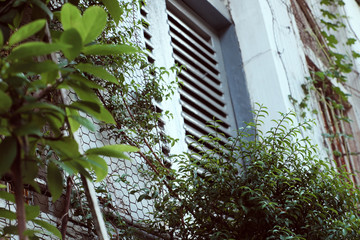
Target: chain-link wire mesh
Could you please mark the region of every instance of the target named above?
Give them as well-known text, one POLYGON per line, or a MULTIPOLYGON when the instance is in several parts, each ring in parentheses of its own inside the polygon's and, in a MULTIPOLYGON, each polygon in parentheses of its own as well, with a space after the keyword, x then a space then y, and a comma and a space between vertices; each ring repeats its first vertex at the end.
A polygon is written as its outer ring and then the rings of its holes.
MULTIPOLYGON (((108 165, 108 176, 101 182, 95 184, 95 188, 100 205, 106 219, 109 234, 116 239, 121 236, 132 238, 149 238, 150 234, 146 236, 139 228, 143 228, 142 221, 148 219, 154 209, 152 200, 145 199, 138 201, 141 193, 137 192, 131 193, 133 188, 142 189, 146 188, 149 179, 141 172, 149 170, 143 158, 132 153, 130 160, 124 159, 106 158, 108 165), (129 226, 136 230, 129 236, 129 226)), ((71 206, 69 212, 66 212, 66 191, 55 203, 51 199, 51 195, 47 188, 45 169, 36 180, 40 184, 41 193, 28 189, 25 194, 28 204, 40 206, 40 214, 39 218, 48 222, 60 229, 63 218, 68 215, 66 239, 97 239, 91 215, 80 177, 72 177, 71 206)), ((112 134, 107 127, 95 119, 88 117, 97 129, 94 133, 81 126, 76 134, 78 143, 82 151, 92 148, 112 144, 129 142, 112 134)), ((127 40, 141 47, 145 47, 143 29, 135 26, 140 21, 144 22, 136 1, 124 2, 129 10, 117 30, 121 32, 130 32, 124 35, 127 40)), ((129 105, 138 101, 136 97, 149 79, 146 75, 144 67, 139 64, 129 64, 126 68, 132 70, 124 72, 124 76, 126 84, 136 84, 139 89, 128 91, 126 97, 129 105)), ((103 99, 108 100, 122 104, 123 92, 115 94, 103 91, 101 95, 103 99)), ((58 239, 50 234, 46 234, 46 230, 37 225, 32 224, 28 227, 40 231, 36 235, 41 239, 58 239)), ((69 91, 63 96, 65 102, 71 102, 77 100, 77 95, 69 91)), ((0 201, 1 207, 15 211, 15 205, 8 201, 0 201)), ((58 0, 51 0, 51 9, 60 9, 64 1, 58 0)), ((161 138, 157 120, 149 131, 161 138)), ((131 114, 138 115, 145 114, 129 109, 127 115, 131 121, 131 114)), ((11 224, 5 219, 0 219, 0 224, 5 226, 11 224)), ((7 191, 11 192, 11 182, 3 181, 8 187, 7 191)), ((133 129, 128 129, 127 133, 134 136, 133 129)), ((155 111, 155 106, 151 105, 150 111, 155 111)), ((150 149, 142 149, 146 152, 150 149)), ((150 41, 149 35, 146 40, 150 41)), ((161 149, 153 146, 157 150, 161 149)))

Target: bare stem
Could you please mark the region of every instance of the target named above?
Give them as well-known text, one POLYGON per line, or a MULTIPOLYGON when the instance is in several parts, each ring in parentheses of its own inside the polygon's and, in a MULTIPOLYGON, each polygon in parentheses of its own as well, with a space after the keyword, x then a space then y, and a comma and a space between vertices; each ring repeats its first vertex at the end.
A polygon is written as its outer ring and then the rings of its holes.
POLYGON ((68 176, 67 180, 67 184, 65 200, 65 208, 63 213, 61 227, 61 231, 62 239, 65 240, 66 235, 67 225, 69 217, 70 202, 71 198, 71 193, 73 182, 72 177, 68 176))
POLYGON ((14 162, 13 163, 12 168, 14 187, 15 198, 16 208, 16 212, 18 224, 18 229, 19 239, 22 240, 28 240, 28 237, 23 234, 26 230, 26 218, 25 209, 24 202, 25 204, 24 197, 24 187, 22 179, 21 161, 20 156, 20 149, 14 162))

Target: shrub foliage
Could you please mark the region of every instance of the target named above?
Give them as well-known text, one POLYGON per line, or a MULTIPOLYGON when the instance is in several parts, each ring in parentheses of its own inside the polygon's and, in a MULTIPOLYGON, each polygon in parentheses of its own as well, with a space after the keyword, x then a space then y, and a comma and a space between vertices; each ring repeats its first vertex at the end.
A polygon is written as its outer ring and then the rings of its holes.
POLYGON ((170 190, 162 191, 162 183, 154 187, 151 195, 156 196, 155 192, 164 191, 156 199, 155 221, 152 221, 152 226, 184 239, 360 239, 360 222, 358 206, 359 200, 359 191, 354 188, 346 173, 340 169, 335 169, 329 165, 329 161, 318 160, 316 146, 312 145, 309 138, 302 137, 301 133, 312 126, 307 122, 294 126, 292 120, 294 113, 284 114, 268 132, 258 130, 262 123, 261 119, 267 116, 265 109, 261 108, 255 112, 256 119, 238 132, 236 137, 231 139, 225 148, 220 147, 219 138, 214 135, 205 136, 196 144, 203 149, 200 153, 188 153, 177 161, 178 169, 167 183, 170 190), (213 149, 206 148, 205 146, 214 145, 213 149))

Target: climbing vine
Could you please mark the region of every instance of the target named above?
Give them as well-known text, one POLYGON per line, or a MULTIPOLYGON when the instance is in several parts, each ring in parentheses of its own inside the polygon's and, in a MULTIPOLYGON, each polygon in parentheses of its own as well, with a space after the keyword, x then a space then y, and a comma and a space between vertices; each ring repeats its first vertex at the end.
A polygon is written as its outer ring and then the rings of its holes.
POLYGON ((343 53, 339 52, 339 49, 349 49, 356 43, 356 39, 352 38, 348 38, 343 44, 337 38, 337 33, 346 29, 346 25, 342 22, 346 17, 333 10, 344 6, 345 2, 341 0, 322 0, 320 3, 322 7, 320 9, 322 16, 319 22, 320 29, 313 29, 312 37, 322 51, 324 58, 322 61, 325 67, 322 70, 307 57, 307 63, 310 71, 310 75, 307 79, 306 83, 302 85, 305 97, 299 101, 289 96, 290 101, 300 109, 302 118, 305 118, 308 111, 314 114, 321 114, 325 122, 325 127, 327 132, 322 135, 329 139, 331 144, 331 150, 335 158, 350 154, 346 148, 341 150, 335 145, 342 144, 346 144, 347 139, 352 138, 352 135, 344 130, 344 125, 352 121, 347 115, 347 111, 352 107, 348 100, 349 94, 343 91, 343 85, 347 82, 348 74, 353 71, 353 59, 359 58, 360 54, 354 51, 343 53), (309 105, 312 94, 316 96, 319 102, 319 106, 320 112, 309 105))
MULTIPOLYGON (((112 125, 116 123, 113 117, 96 93, 105 90, 103 86, 93 81, 90 76, 94 76, 114 85, 122 84, 104 66, 91 64, 88 60, 97 56, 123 55, 140 54, 140 49, 129 44, 120 44, 102 43, 97 40, 105 28, 108 15, 101 6, 90 6, 82 12, 74 5, 67 3, 59 7, 58 11, 51 10, 43 1, 9 1, 0 3, 1 20, 0 45, 1 49, 0 72, 0 170, 1 179, 11 183, 14 193, 0 191, 1 200, 16 204, 16 212, 12 209, 0 208, 0 217, 10 221, 0 229, 1 238, 16 235, 21 239, 38 239, 39 230, 27 226, 40 226, 58 238, 65 237, 67 220, 62 221, 61 232, 54 226, 40 218, 40 206, 28 204, 25 200, 24 192, 30 190, 40 193, 42 190, 37 178, 42 170, 46 172, 47 189, 53 202, 61 197, 64 189, 64 176, 68 175, 68 187, 73 175, 80 174, 83 184, 87 186, 87 179, 101 181, 107 175, 107 164, 103 157, 129 158, 122 152, 139 151, 134 146, 119 144, 90 148, 81 153, 74 134, 80 126, 95 132, 95 127, 85 115, 89 116, 104 124, 112 125), (77 96, 74 101, 68 101, 63 94, 70 90, 77 96), (54 24, 59 28, 54 29, 54 24)), ((102 1, 117 24, 120 20, 121 9, 117 1, 102 1)), ((91 197, 87 194, 87 202, 92 202, 91 197)), ((86 193, 89 193, 88 187, 84 187, 86 193)))

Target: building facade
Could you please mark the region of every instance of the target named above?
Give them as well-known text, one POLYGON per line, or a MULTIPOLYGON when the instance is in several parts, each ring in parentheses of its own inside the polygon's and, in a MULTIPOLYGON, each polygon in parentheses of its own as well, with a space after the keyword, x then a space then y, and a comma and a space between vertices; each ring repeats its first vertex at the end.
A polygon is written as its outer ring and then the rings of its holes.
MULTIPOLYGON (((268 108, 269 115, 264 121, 263 130, 269 129, 273 124, 271 120, 279 117, 279 112, 295 111, 297 115, 296 122, 301 122, 307 119, 314 119, 316 126, 301 133, 318 145, 320 157, 329 159, 331 165, 345 168, 354 175, 352 181, 358 186, 360 180, 359 169, 360 136, 359 132, 360 116, 360 83, 359 79, 360 49, 360 0, 321 0, 148 0, 143 8, 134 10, 122 23, 123 27, 132 26, 134 19, 149 22, 132 35, 132 41, 148 50, 148 61, 166 69, 176 65, 185 67, 180 74, 171 73, 164 78, 167 83, 175 82, 177 78, 181 83, 170 100, 154 101, 154 109, 158 112, 169 112, 174 116, 155 124, 160 139, 162 132, 178 140, 173 146, 159 144, 156 150, 169 157, 189 151, 199 152, 191 143, 214 130, 207 125, 213 121, 220 126, 216 129, 223 136, 221 142, 226 145, 226 138, 231 136, 253 118, 251 111, 256 108, 256 104, 262 104, 268 108)), ((95 201, 113 222, 108 221, 106 226, 114 236, 123 230, 114 221, 119 218, 126 225, 132 227, 140 239, 155 239, 161 237, 148 230, 142 221, 150 218, 154 207, 152 199, 141 198, 141 192, 132 191, 131 185, 145 190, 150 180, 141 171, 152 169, 151 160, 157 161, 156 156, 152 159, 140 156, 133 156, 132 161, 107 158, 109 173, 103 182, 95 184, 95 201)), ((95 230, 90 229, 91 215, 81 201, 84 193, 82 187, 74 187, 72 208, 69 213, 67 236, 71 239, 93 239, 95 230)), ((52 203, 50 194, 44 186, 45 193, 25 192, 28 203, 40 206, 41 216, 59 227, 63 216, 65 193, 57 202, 52 203)), ((98 131, 92 132, 82 127, 77 133, 77 140, 83 151, 116 142, 107 132, 99 130, 104 126, 93 120, 98 131)), ((139 84, 147 77, 140 66, 128 78, 139 84)), ((67 100, 76 99, 75 95, 68 91, 67 100)), ((14 204, 4 203, 5 208, 14 210, 14 204)), ((46 179, 38 178, 39 183, 46 186, 46 179)), ((98 238, 110 239, 106 233, 98 238)), ((150 145, 142 150, 151 152, 150 145)), ((160 164, 173 164, 169 161, 160 164)))

